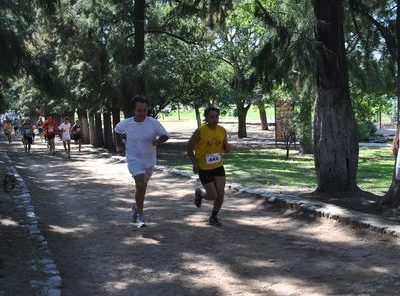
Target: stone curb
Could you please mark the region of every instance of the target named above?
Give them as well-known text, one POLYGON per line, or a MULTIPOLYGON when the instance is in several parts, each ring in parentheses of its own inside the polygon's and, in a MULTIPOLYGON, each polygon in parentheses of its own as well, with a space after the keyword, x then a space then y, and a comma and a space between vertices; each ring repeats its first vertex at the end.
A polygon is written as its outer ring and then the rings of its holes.
POLYGON ((31 195, 26 184, 13 165, 11 159, 4 153, 0 153, 0 157, 6 165, 5 169, 16 177, 16 186, 9 194, 15 201, 17 209, 22 210, 25 215, 18 222, 27 230, 28 238, 35 247, 35 258, 28 261, 29 268, 37 278, 30 280, 29 284, 35 296, 60 296, 62 293, 62 278, 53 258, 52 254, 49 248, 47 240, 38 227, 38 219, 35 213, 35 209, 31 202, 31 195))
MULTIPOLYGON (((277 204, 283 207, 289 208, 316 215, 317 216, 335 220, 341 223, 361 228, 365 228, 383 234, 395 237, 400 237, 400 223, 396 223, 370 214, 366 214, 353 210, 346 209, 339 206, 318 201, 313 201, 294 195, 272 193, 262 188, 250 188, 239 184, 231 183, 226 183, 227 186, 239 193, 241 192, 249 194, 256 198, 264 198, 268 203, 277 204)), ((162 171, 162 172, 187 178, 198 179, 196 174, 183 172, 179 170, 165 166, 157 165, 156 170, 162 171)))

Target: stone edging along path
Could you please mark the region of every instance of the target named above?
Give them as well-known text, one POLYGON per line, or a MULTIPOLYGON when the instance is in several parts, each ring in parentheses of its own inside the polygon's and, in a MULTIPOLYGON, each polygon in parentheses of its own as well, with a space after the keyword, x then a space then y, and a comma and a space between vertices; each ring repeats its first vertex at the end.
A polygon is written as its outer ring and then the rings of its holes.
POLYGON ((47 240, 38 227, 38 219, 35 213, 35 209, 31 202, 31 195, 26 184, 15 168, 10 158, 5 153, 0 153, 0 157, 6 165, 5 170, 13 174, 16 178, 16 186, 9 194, 13 199, 17 209, 22 210, 23 215, 18 222, 27 230, 28 238, 33 244, 35 249, 34 256, 28 263, 34 277, 29 283, 34 295, 41 296, 57 296, 61 295, 62 279, 59 271, 56 265, 51 252, 49 248, 47 240))
MULTIPOLYGON (((317 201, 313 201, 294 195, 271 193, 262 188, 250 188, 239 184, 231 183, 227 183, 228 187, 236 192, 241 192, 246 193, 255 198, 262 198, 272 204, 277 204, 281 206, 313 214, 319 217, 323 217, 335 220, 344 224, 362 228, 366 228, 376 232, 395 237, 400 237, 400 223, 393 222, 373 215, 361 213, 357 211, 346 209, 335 205, 317 201)), ((189 178, 197 179, 196 175, 192 173, 187 173, 170 167, 158 165, 156 169, 166 173, 189 178)))

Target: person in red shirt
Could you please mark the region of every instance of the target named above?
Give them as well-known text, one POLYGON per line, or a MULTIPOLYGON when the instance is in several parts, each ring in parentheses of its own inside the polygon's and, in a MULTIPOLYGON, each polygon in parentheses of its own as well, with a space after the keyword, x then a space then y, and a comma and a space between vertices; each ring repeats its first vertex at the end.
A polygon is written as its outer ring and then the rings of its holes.
POLYGON ((43 126, 42 126, 47 138, 48 144, 50 148, 50 152, 54 152, 52 153, 55 154, 55 137, 57 130, 57 125, 56 121, 51 117, 53 116, 49 116, 48 115, 47 120, 44 121, 43 126))

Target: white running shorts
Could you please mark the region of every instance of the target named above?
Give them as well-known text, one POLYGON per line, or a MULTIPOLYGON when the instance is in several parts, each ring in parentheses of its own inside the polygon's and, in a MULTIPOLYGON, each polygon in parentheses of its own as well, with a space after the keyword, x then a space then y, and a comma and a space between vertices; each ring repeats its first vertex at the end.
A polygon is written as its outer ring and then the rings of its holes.
POLYGON ((62 137, 62 141, 71 141, 71 137, 68 133, 68 135, 63 135, 62 137))
POLYGON ((128 162, 128 169, 132 176, 133 177, 138 176, 136 175, 144 174, 146 183, 149 181, 154 171, 154 166, 148 167, 149 168, 144 168, 143 166, 136 164, 135 164, 132 162, 128 162))

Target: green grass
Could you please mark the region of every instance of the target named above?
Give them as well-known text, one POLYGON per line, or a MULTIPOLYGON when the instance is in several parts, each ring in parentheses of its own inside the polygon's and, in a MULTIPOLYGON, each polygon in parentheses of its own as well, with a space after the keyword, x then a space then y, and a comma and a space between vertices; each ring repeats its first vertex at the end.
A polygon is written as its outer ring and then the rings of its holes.
MULTIPOLYGON (((164 121, 174 121, 179 119, 180 117, 180 120, 195 120, 195 113, 193 109, 189 109, 187 110, 181 110, 179 113, 179 117, 177 111, 170 112, 169 114, 165 115, 162 114, 158 117, 164 121)), ((248 112, 247 116, 247 120, 259 120, 259 112, 257 107, 251 107, 248 112)), ((272 108, 267 108, 266 111, 268 119, 273 119, 275 115, 274 114, 274 108, 270 107, 272 108)), ((234 116, 226 115, 221 115, 219 120, 228 120, 235 119, 235 117, 234 116)), ((200 111, 203 117, 203 109, 200 110, 202 111, 200 111)))
MULTIPOLYGON (((179 113, 180 120, 195 120, 195 113, 193 109, 182 109, 179 113)), ((259 120, 259 111, 256 106, 252 106, 249 110, 247 116, 247 120, 259 120)), ((173 121, 178 120, 178 111, 173 111, 166 115, 162 113, 159 117, 163 120, 169 121, 173 121)), ((275 113, 274 106, 266 108, 267 117, 269 120, 274 119, 275 113)), ((388 123, 393 122, 388 114, 382 113, 382 123, 388 123)), ((236 117, 229 115, 222 115, 220 119, 223 120, 227 120, 236 119, 236 117)), ((200 110, 201 114, 203 113, 203 109, 200 110)), ((378 119, 376 116, 376 122, 378 119)))
MULTIPOLYGON (((276 189, 287 187, 297 187, 314 189, 316 186, 316 178, 313 157, 309 155, 304 156, 298 155, 297 151, 291 151, 290 159, 285 161, 285 150, 281 149, 247 149, 245 150, 235 151, 226 155, 224 162, 227 175, 227 179, 231 182, 238 183, 250 186, 258 186, 276 189)), ((391 150, 387 148, 366 148, 362 147, 360 151, 358 174, 358 184, 361 189, 372 192, 386 192, 390 185, 393 171, 394 159, 391 154, 391 150)), ((191 172, 191 166, 186 157, 172 153, 166 153, 162 152, 160 156, 160 164, 168 165, 187 172, 191 172)))

